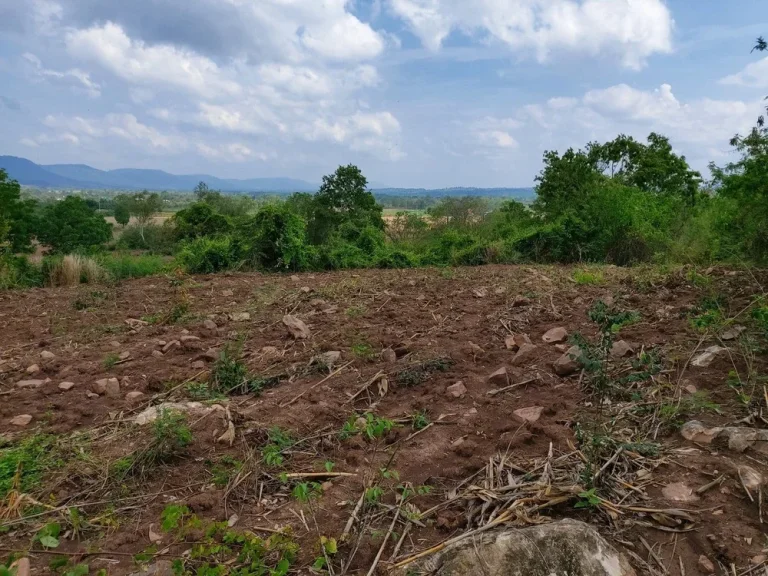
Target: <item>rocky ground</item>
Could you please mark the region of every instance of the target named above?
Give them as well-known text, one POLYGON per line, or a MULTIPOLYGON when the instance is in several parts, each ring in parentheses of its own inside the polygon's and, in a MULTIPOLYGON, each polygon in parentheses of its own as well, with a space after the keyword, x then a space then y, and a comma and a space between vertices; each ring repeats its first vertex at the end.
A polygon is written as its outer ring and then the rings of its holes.
POLYGON ((526 527, 567 518, 588 522, 642 574, 765 574, 768 545, 763 529, 763 479, 768 473, 768 395, 765 388, 768 313, 763 288, 767 275, 747 270, 637 269, 492 266, 477 268, 363 271, 291 276, 247 274, 147 278, 113 285, 0 293, 0 515, 1 553, 9 562, 27 555, 32 573, 153 573, 226 574, 373 574, 394 567, 416 574, 414 556, 498 527, 526 527))

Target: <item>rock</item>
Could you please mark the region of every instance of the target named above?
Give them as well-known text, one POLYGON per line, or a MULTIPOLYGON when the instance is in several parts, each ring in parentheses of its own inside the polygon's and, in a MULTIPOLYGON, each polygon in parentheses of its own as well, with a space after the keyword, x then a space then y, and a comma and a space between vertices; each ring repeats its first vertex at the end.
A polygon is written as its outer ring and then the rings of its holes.
POLYGON ((149 407, 136 416, 135 421, 136 425, 145 425, 156 420, 160 413, 167 410, 172 411, 176 411, 186 413, 197 413, 201 415, 207 414, 213 411, 223 411, 224 409, 221 405, 215 404, 211 406, 206 406, 198 402, 192 402, 180 403, 168 402, 158 405, 149 407))
POLYGON ((234 322, 244 322, 250 320, 250 314, 247 312, 239 312, 237 313, 230 313, 229 316, 230 320, 234 322))
POLYGON ((510 363, 514 366, 520 366, 525 364, 534 358, 536 354, 537 350, 537 346, 530 344, 523 344, 518 351, 510 363))
POLYGON ((105 395, 110 398, 118 398, 121 394, 119 381, 115 378, 108 378, 105 389, 105 395))
POLYGON ((465 395, 467 391, 466 387, 462 381, 459 381, 451 385, 446 388, 446 395, 453 398, 461 398, 465 395))
POLYGON ((121 347, 121 343, 118 341, 114 340, 110 342, 110 347, 113 348, 119 348, 121 347))
POLYGON ((128 318, 124 321, 129 327, 135 330, 139 329, 145 326, 149 325, 149 323, 140 319, 128 318))
POLYGON ((92 392, 101 395, 107 394, 108 396, 119 395, 119 381, 115 378, 103 378, 94 382, 91 387, 92 392))
POLYGON ((707 367, 721 354, 727 351, 727 349, 716 345, 708 348, 701 354, 694 358, 690 365, 697 367, 707 367))
POLYGON ((513 414, 522 420, 526 422, 534 422, 538 421, 540 417, 544 407, 535 406, 537 407, 530 407, 519 409, 514 411, 513 414))
POLYGON ((138 391, 131 391, 126 395, 125 400, 129 402, 130 403, 136 403, 140 401, 145 395, 142 392, 138 391))
POLYGON ((120 361, 124 360, 126 360, 131 357, 131 352, 129 351, 125 351, 121 353, 120 353, 118 357, 120 361))
POLYGON ((46 350, 46 351, 41 352, 40 357, 44 360, 51 360, 55 359, 56 355, 51 352, 46 350))
POLYGON ((752 490, 757 490, 764 482, 763 476, 758 471, 751 467, 746 465, 740 465, 737 470, 737 474, 747 489, 752 490))
POLYGON ((314 308, 318 308, 326 305, 326 301, 322 299, 316 298, 309 301, 309 305, 314 308))
POLYGON ((264 346, 260 351, 260 353, 264 356, 268 357, 275 356, 279 353, 277 347, 271 346, 264 346))
POLYGON ((211 319, 207 319, 203 322, 203 326, 206 330, 211 331, 216 331, 218 328, 217 324, 212 320, 211 319))
POLYGON ((206 369, 207 365, 204 361, 200 360, 196 360, 198 361, 194 361, 191 365, 192 369, 198 370, 202 370, 206 369))
POLYGON ((36 374, 40 372, 40 368, 37 364, 33 364, 28 367, 27 366, 26 372, 27 374, 32 375, 36 374))
POLYGON ((164 356, 162 352, 159 350, 153 350, 152 352, 152 356, 157 358, 161 358, 164 356))
POLYGON ((11 419, 9 423, 14 426, 22 427, 26 427, 32 420, 32 416, 27 414, 23 415, 19 415, 11 419))
POLYGON ((441 551, 393 572, 393 576, 405 576, 409 574, 429 574, 436 576, 529 576, 637 576, 626 559, 589 525, 569 519, 518 529, 510 528, 486 532, 450 545, 441 551))
POLYGON ((16 576, 30 576, 31 571, 30 562, 29 558, 20 558, 11 564, 10 569, 10 573, 16 576))
POLYGON ((736 340, 746 329, 746 327, 739 325, 734 325, 734 326, 725 331, 721 335, 721 339, 725 341, 736 340))
POLYGON ((579 369, 580 365, 579 359, 582 353, 578 346, 572 346, 569 350, 562 355, 558 360, 554 362, 553 367, 556 374, 561 377, 568 376, 574 373, 579 369))
POLYGON ((19 388, 38 388, 45 384, 45 380, 35 379, 31 380, 21 380, 15 385, 19 388))
POLYGON ((692 488, 681 482, 666 485, 662 490, 662 494, 667 500, 677 502, 694 502, 699 500, 699 497, 694 493, 692 488))
POLYGON ((301 320, 291 315, 285 315, 282 320, 283 323, 286 327, 293 338, 297 340, 302 339, 309 339, 311 336, 311 332, 305 323, 301 320))
POLYGON ((61 382, 58 386, 59 389, 63 391, 68 391, 72 389, 75 385, 75 383, 71 382, 61 382))
POLYGON ((666 305, 656 311, 656 315, 658 319, 662 320, 670 318, 674 312, 674 307, 670 305, 666 305))
POLYGON ((765 554, 760 554, 755 556, 750 559, 750 564, 754 566, 758 566, 767 562, 768 560, 768 556, 765 554))
POLYGON ((210 348, 196 358, 204 361, 211 362, 215 361, 219 359, 219 351, 213 348, 210 348))
POLYGON ((684 390, 690 394, 696 394, 698 391, 697 387, 691 383, 689 383, 684 385, 684 390))
POLYGON ((508 335, 505 339, 505 345, 507 349, 513 351, 517 351, 524 344, 532 344, 531 340, 527 334, 514 334, 508 335))
POLYGON ((233 290, 229 289, 227 289, 222 291, 222 296, 227 297, 232 297, 234 293, 233 294, 233 290))
POLYGON ((197 336, 186 334, 188 335, 182 335, 180 338, 181 343, 184 344, 182 343, 196 342, 201 340, 201 338, 197 336))
POLYGON ((172 348, 179 347, 181 344, 179 340, 173 340, 168 342, 164 345, 162 349, 162 353, 165 354, 169 352, 172 348))
POLYGON ((757 431, 753 429, 741 427, 726 427, 728 428, 723 428, 717 436, 718 440, 722 438, 727 439, 728 449, 738 452, 743 452, 753 445, 756 441, 758 437, 757 431))
POLYGON ((307 286, 303 286, 300 290, 301 292, 307 294, 311 292, 311 288, 307 286))
POLYGON ((563 327, 557 327, 549 330, 543 335, 542 340, 546 343, 561 343, 566 341, 568 337, 568 331, 563 327))
POLYGON ((391 348, 387 348, 381 351, 381 360, 387 363, 392 363, 396 362, 397 358, 395 351, 391 348))
POLYGON ((330 369, 340 360, 341 356, 341 351, 329 351, 316 356, 313 360, 314 362, 326 367, 330 369))
POLYGON ((711 560, 704 555, 700 555, 698 561, 698 566, 701 571, 705 574, 714 574, 716 570, 714 565, 711 560))
POLYGON ((514 299, 513 298, 512 307, 521 307, 530 305, 531 303, 530 299, 526 297, 517 295, 514 299))
POLYGON ((501 367, 493 373, 488 377, 488 382, 498 387, 505 386, 509 385, 509 380, 507 371, 506 367, 501 367))
POLYGON ((634 355, 634 350, 632 346, 622 339, 613 343, 610 352, 611 356, 618 358, 622 358, 634 355))
POLYGON ((301 278, 297 275, 293 275, 289 278, 294 282, 298 282, 300 279, 301 278))
POLYGON ((474 296, 478 298, 483 298, 487 296, 487 289, 483 287, 479 288, 477 288, 472 290, 474 296))
POLYGON ((687 440, 706 445, 711 444, 722 430, 722 428, 706 428, 701 422, 693 420, 685 423, 681 428, 681 435, 687 440))

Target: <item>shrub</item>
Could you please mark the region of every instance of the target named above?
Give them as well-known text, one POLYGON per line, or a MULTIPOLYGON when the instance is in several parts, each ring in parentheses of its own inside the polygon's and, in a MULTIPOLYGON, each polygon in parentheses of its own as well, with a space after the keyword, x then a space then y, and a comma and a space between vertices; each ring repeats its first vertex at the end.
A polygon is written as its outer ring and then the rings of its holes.
POLYGON ((103 244, 112 238, 112 225, 106 222, 102 216, 97 213, 81 198, 74 196, 68 196, 64 200, 56 202, 45 207, 41 216, 37 237, 41 242, 50 246, 57 252, 70 252, 80 249, 89 249, 103 244))
POLYGON ((122 231, 115 245, 120 249, 127 250, 148 250, 154 253, 163 254, 172 254, 176 242, 173 228, 170 224, 166 223, 162 225, 149 224, 144 227, 142 236, 142 229, 138 226, 128 226, 122 231))
POLYGON ((177 255, 178 262, 190 273, 209 274, 236 267, 240 261, 239 254, 239 245, 230 236, 222 236, 213 238, 199 238, 185 244, 182 249, 177 255))
POLYGON ((105 268, 111 277, 116 280, 120 280, 128 278, 139 278, 147 276, 159 274, 168 270, 173 266, 169 263, 166 263, 160 256, 152 255, 143 255, 115 254, 100 258, 99 262, 103 268, 105 268))
POLYGON ((211 236, 227 234, 232 231, 232 225, 227 217, 217 212, 210 203, 203 201, 193 203, 187 208, 176 213, 172 219, 176 237, 180 240, 189 240, 206 236, 211 236))
POLYGON ((309 253, 307 249, 306 224, 303 219, 283 205, 272 204, 265 206, 251 219, 242 224, 238 229, 238 233, 245 247, 248 259, 255 265, 272 270, 300 270, 306 268, 309 262, 309 253))
POLYGON ((33 265, 25 256, 15 256, 7 254, 0 254, 0 289, 5 289, 26 288, 36 286, 42 286, 44 282, 40 267, 33 265))
POLYGON ((105 269, 92 258, 75 254, 71 254, 61 257, 48 257, 43 260, 42 272, 48 283, 52 286, 73 286, 82 283, 97 283, 107 279, 108 275, 105 269))

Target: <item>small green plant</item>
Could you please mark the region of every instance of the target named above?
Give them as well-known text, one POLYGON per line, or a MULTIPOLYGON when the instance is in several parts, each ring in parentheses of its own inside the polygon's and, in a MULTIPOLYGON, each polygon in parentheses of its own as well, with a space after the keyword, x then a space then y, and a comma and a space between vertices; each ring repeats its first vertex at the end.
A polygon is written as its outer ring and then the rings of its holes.
POLYGON ((405 387, 412 387, 421 384, 427 380, 432 373, 437 372, 445 372, 454 364, 453 360, 449 358, 436 358, 412 365, 398 372, 396 378, 398 385, 405 387))
POLYGON ((179 530, 182 526, 184 518, 189 516, 190 512, 189 508, 183 505, 177 505, 173 504, 165 507, 161 514, 161 527, 162 531, 167 533, 172 531, 179 530))
POLYGON ((360 417, 353 415, 346 421, 339 434, 340 440, 345 440, 357 434, 362 434, 369 440, 374 440, 382 437, 392 430, 395 425, 394 421, 378 417, 371 413, 367 413, 364 417, 360 417))
POLYGON ((751 311, 751 316, 755 321, 758 326, 763 332, 766 338, 768 338, 768 305, 763 305, 755 308, 751 311))
POLYGON ((63 463, 58 456, 58 450, 56 438, 52 436, 37 434, 21 440, 17 443, 0 448, 0 500, 4 499, 11 490, 15 488, 22 493, 30 493, 38 489, 46 471, 58 467, 63 463))
POLYGON ((604 283, 604 277, 602 272, 598 270, 589 270, 583 269, 574 271, 573 276, 574 281, 579 285, 596 285, 604 283))
POLYGON ((357 318, 363 316, 367 311, 366 307, 362 305, 357 305, 348 308, 344 311, 346 315, 351 318, 357 318))
POLYGON ((723 309, 723 298, 719 296, 712 297, 704 297, 689 317, 690 326, 697 332, 702 333, 713 331, 719 331, 723 326, 726 319, 723 309))
POLYGON ((186 302, 178 302, 171 307, 164 319, 164 324, 175 324, 181 322, 187 315, 189 311, 189 304, 186 302))
POLYGON ((373 348, 370 344, 366 343, 359 343, 352 346, 352 351, 355 356, 362 359, 367 360, 374 358, 376 354, 373 348))
POLYGON ((273 427, 268 432, 268 442, 262 450, 262 457, 263 461, 267 466, 274 467, 282 466, 285 459, 285 452, 295 445, 295 441, 290 433, 285 431, 278 427, 273 427))
POLYGON ((324 464, 324 468, 326 472, 331 473, 335 467, 335 463, 331 461, 326 461, 324 464))
POLYGON ((311 500, 317 499, 322 493, 322 488, 320 484, 316 482, 301 482, 294 487, 292 494, 295 499, 300 502, 308 502, 311 500))
POLYGON ((199 401, 207 401, 220 400, 225 398, 225 396, 217 392, 210 389, 209 384, 196 382, 190 382, 185 387, 187 394, 191 399, 199 401))
POLYGON ((596 488, 592 488, 589 490, 578 493, 579 501, 573 506, 576 508, 596 508, 600 506, 601 500, 596 494, 596 488))
POLYGON ((379 485, 375 485, 370 487, 366 489, 365 494, 365 501, 369 504, 374 504, 379 503, 384 493, 384 489, 379 485))
POLYGON ((615 307, 610 307, 601 300, 597 300, 593 305, 588 312, 588 317, 600 327, 601 331, 616 334, 624 327, 638 322, 641 318, 640 314, 636 311, 621 310, 615 307))
POLYGON ((240 461, 229 456, 225 455, 215 462, 207 461, 206 465, 210 468, 214 485, 218 488, 222 488, 226 487, 235 475, 242 469, 243 463, 240 461))
POLYGON ((411 415, 411 426, 414 431, 422 430, 427 427, 430 423, 430 421, 425 410, 422 410, 411 415))
POLYGON ((227 395, 237 392, 244 394, 252 392, 251 387, 253 379, 244 363, 240 360, 240 345, 234 346, 227 346, 222 351, 219 358, 212 366, 211 375, 209 386, 215 392, 227 395))
POLYGON ((700 274, 697 270, 692 268, 688 271, 686 275, 686 279, 694 286, 700 288, 706 288, 712 285, 712 279, 711 277, 700 274))
POLYGON ((151 325, 155 325, 161 323, 162 319, 162 314, 158 313, 147 315, 141 317, 141 320, 151 325))
POLYGON ((39 542, 44 548, 50 549, 57 548, 60 544, 59 537, 61 530, 60 524, 53 522, 45 525, 39 530, 35 536, 35 540, 39 542))
POLYGON ((119 355, 114 353, 110 353, 104 358, 103 363, 104 368, 108 370, 115 366, 120 360, 119 355))

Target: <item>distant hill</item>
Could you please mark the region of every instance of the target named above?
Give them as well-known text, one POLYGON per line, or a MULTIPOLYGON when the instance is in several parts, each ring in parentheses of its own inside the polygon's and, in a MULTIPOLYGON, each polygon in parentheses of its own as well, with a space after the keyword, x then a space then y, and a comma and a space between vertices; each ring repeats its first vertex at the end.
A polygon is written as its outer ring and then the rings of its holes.
POLYGON ((0 168, 6 169, 10 176, 25 185, 53 188, 80 189, 170 190, 179 191, 191 191, 202 180, 212 188, 226 192, 279 192, 316 191, 317 185, 305 181, 287 178, 255 178, 243 180, 218 178, 207 174, 175 175, 159 170, 133 169, 120 169, 105 171, 81 164, 38 165, 28 160, 11 156, 0 156, 0 168))
MULTIPOLYGON (((0 156, 0 168, 4 168, 12 178, 24 185, 35 186, 43 188, 96 190, 103 189, 123 190, 182 191, 191 192, 200 181, 204 181, 211 189, 234 193, 270 192, 279 193, 302 192, 315 192, 319 186, 302 180, 287 178, 224 179, 205 174, 175 175, 161 170, 131 169, 100 170, 84 164, 65 164, 39 165, 27 159, 11 156, 0 156)), ((373 192, 378 195, 405 196, 470 196, 532 198, 534 193, 532 188, 452 188, 434 189, 412 188, 374 188, 373 192)))

